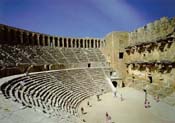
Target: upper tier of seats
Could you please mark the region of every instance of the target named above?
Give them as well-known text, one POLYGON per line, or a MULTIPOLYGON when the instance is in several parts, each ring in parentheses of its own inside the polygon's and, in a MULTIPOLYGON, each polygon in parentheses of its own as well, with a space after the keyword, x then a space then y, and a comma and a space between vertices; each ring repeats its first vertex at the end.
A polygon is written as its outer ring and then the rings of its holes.
POLYGON ((42 46, 44 47, 32 46, 24 46, 20 45, 16 46, 4 45, 0 45, 0 66, 7 66, 5 67, 11 66, 15 66, 21 64, 25 64, 29 65, 31 64, 35 65, 54 64, 70 64, 74 63, 91 62, 105 62, 105 58, 104 56, 98 48, 66 48, 50 47, 42 46))

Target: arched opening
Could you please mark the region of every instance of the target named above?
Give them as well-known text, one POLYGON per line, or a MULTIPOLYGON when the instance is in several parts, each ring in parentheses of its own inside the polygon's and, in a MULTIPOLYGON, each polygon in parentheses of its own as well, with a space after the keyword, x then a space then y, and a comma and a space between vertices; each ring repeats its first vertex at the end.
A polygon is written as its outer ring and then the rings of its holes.
POLYGON ((152 79, 152 75, 150 74, 148 74, 148 78, 150 82, 151 84, 153 80, 152 79))
POLYGON ((85 44, 84 46, 86 49, 87 45, 86 47, 87 43, 86 45, 87 41, 85 38, 84 42, 85 44))
POLYGON ((39 37, 39 43, 42 47, 43 45, 43 36, 41 34, 39 37))
POLYGON ((73 48, 75 48, 75 39, 73 39, 73 48))
POLYGON ((94 40, 92 38, 91 43, 91 48, 94 48, 94 40))
POLYGON ((92 67, 91 66, 91 63, 88 63, 88 68, 92 67))
POLYGON ((98 40, 98 48, 100 48, 100 40, 98 40))
POLYGON ((18 30, 16 33, 16 38, 19 43, 21 43, 21 32, 18 30))
POLYGON ((27 32, 23 32, 23 44, 28 45, 29 43, 29 39, 27 34, 25 33, 27 32))
POLYGON ((87 40, 88 44, 87 45, 88 49, 90 46, 90 40, 87 40))
POLYGON ((62 38, 59 38, 59 41, 60 47, 64 47, 63 46, 62 38))
POLYGON ((77 38, 76 43, 77 46, 75 47, 79 48, 79 40, 77 38))
POLYGON ((64 47, 67 47, 67 40, 68 39, 64 38, 64 47))
POLYGON ((50 37, 50 47, 53 47, 53 37, 50 37))
POLYGON ((32 42, 33 36, 32 38, 32 33, 29 33, 28 37, 29 41, 29 45, 30 43, 32 46, 32 42))
POLYGON ((80 47, 83 48, 83 39, 80 39, 80 47))
POLYGON ((116 88, 117 88, 118 83, 116 82, 118 81, 112 81, 113 86, 116 88))
POLYGON ((45 46, 48 46, 48 36, 45 36, 45 46))
POLYGON ((56 37, 54 38, 55 44, 55 46, 58 47, 58 38, 56 37))
POLYGON ((97 48, 97 40, 95 40, 95 48, 97 48))
POLYGON ((68 47, 71 48, 71 39, 69 37, 68 42, 68 47))
MULTIPOLYGON (((15 34, 13 29, 11 29, 10 32, 10 42, 8 43, 13 44, 14 44, 15 40, 14 42, 15 38, 15 34)), ((7 37, 7 39, 8 39, 8 38, 7 37)))
POLYGON ((35 34, 34 37, 34 45, 40 45, 38 43, 37 34, 35 34))

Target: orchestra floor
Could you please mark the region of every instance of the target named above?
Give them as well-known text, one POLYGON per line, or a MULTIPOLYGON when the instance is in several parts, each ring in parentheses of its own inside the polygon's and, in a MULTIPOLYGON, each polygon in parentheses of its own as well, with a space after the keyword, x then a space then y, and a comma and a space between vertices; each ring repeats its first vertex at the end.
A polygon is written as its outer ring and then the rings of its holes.
POLYGON ((158 103, 152 96, 148 96, 148 100, 150 103, 150 108, 145 108, 144 105, 144 92, 138 91, 132 88, 125 87, 127 88, 118 89, 117 92, 117 97, 114 97, 113 93, 108 93, 100 96, 101 101, 97 101, 97 97, 95 96, 88 99, 83 102, 80 107, 83 107, 86 114, 82 114, 82 119, 83 119, 88 123, 106 123, 106 119, 105 115, 106 111, 111 116, 112 120, 113 123, 175 123, 175 107, 173 107, 165 103, 161 100, 158 103), (87 106, 87 100, 93 106, 91 107, 87 106), (121 93, 123 98, 121 101, 121 93))

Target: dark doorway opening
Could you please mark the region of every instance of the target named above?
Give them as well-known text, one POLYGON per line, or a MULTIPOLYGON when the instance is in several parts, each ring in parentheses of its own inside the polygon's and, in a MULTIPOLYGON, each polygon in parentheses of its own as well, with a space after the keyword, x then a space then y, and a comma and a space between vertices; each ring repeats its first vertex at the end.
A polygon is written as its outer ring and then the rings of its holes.
POLYGON ((153 76, 149 75, 148 76, 150 83, 152 83, 152 77, 153 76))
POLYGON ((112 81, 113 86, 116 88, 117 88, 117 83, 118 85, 117 81, 112 81))
POLYGON ((89 64, 88 62, 88 68, 92 67, 91 66, 90 62, 89 64))
POLYGON ((124 52, 123 54, 123 52, 119 52, 119 59, 123 59, 124 52))

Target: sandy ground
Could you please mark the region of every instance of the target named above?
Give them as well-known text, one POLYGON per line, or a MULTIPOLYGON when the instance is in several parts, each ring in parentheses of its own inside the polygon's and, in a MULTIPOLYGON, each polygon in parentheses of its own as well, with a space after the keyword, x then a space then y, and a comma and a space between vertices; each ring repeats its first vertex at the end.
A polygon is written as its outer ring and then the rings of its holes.
POLYGON ((87 114, 82 114, 82 119, 86 119, 86 123, 106 123, 105 118, 105 113, 108 112, 112 118, 112 122, 115 123, 175 123, 175 107, 171 107, 171 106, 165 103, 160 100, 160 102, 156 102, 151 96, 148 96, 148 101, 150 101, 151 108, 145 108, 144 105, 144 92, 138 91, 132 88, 127 87, 122 89, 118 89, 118 93, 117 97, 114 97, 112 93, 108 93, 101 96, 100 95, 101 101, 97 101, 97 100, 96 96, 90 98, 84 101, 80 106, 80 107, 84 107, 84 109, 87 114), (122 102, 120 97, 121 96, 118 96, 122 93, 124 99, 122 102), (92 107, 87 106, 87 101, 89 101, 92 106, 92 107))
MULTIPOLYGON (((81 120, 85 119, 86 123, 105 123, 105 114, 107 111, 112 118, 113 123, 175 123, 175 108, 160 100, 161 101, 157 103, 151 96, 148 96, 148 100, 149 100, 151 104, 151 108, 145 108, 144 105, 144 92, 138 91, 132 88, 127 87, 122 89, 118 89, 118 93, 117 97, 114 97, 113 93, 108 93, 100 96, 101 101, 97 101, 97 100, 96 96, 91 97, 82 102, 79 108, 84 107, 85 111, 88 114, 81 114, 80 109, 79 110, 81 120), (124 99, 125 100, 121 101, 120 94, 122 93, 124 99), (87 106, 87 101, 89 101, 92 106, 92 107, 87 106)), ((0 123, 68 123, 72 123, 70 119, 60 112, 62 115, 62 117, 58 116, 49 118, 48 116, 41 112, 37 111, 33 109, 26 108, 21 105, 8 99, 7 101, 2 94, 0 94, 0 123)), ((74 123, 81 123, 80 119, 76 118, 73 118, 74 123)))

